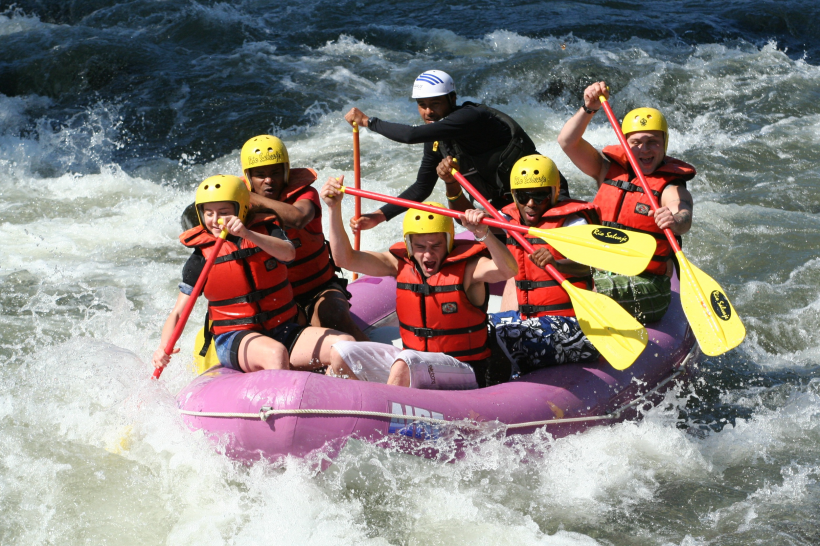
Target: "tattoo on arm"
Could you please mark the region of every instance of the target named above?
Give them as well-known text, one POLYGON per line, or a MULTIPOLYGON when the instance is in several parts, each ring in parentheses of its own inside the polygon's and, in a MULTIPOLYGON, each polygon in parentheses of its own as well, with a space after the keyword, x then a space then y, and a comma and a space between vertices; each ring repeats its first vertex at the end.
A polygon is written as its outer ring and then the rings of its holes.
POLYGON ((675 220, 678 224, 687 225, 691 222, 692 215, 690 210, 686 209, 682 209, 673 216, 675 220))

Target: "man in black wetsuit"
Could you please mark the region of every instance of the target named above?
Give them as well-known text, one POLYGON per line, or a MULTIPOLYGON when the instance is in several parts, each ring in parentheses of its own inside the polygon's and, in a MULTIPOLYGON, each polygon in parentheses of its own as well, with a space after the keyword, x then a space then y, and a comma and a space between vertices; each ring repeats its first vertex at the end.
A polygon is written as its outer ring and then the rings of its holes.
MULTIPOLYGON (((512 202, 509 179, 512 166, 519 158, 538 153, 531 139, 511 117, 490 107, 469 102, 457 106, 454 82, 450 76, 438 69, 423 72, 415 81, 412 96, 417 101, 419 113, 426 124, 418 126, 403 125, 369 117, 354 107, 345 116, 346 121, 358 124, 397 142, 411 144, 424 143, 424 152, 416 181, 399 196, 405 199, 421 202, 430 196, 440 176, 445 182, 449 208, 464 211, 475 207, 449 172, 456 157, 459 170, 498 210, 512 202)), ((405 208, 387 204, 376 211, 350 221, 353 231, 369 229, 404 212, 405 208)), ((561 175, 560 199, 568 199, 569 195, 565 178, 561 175)))

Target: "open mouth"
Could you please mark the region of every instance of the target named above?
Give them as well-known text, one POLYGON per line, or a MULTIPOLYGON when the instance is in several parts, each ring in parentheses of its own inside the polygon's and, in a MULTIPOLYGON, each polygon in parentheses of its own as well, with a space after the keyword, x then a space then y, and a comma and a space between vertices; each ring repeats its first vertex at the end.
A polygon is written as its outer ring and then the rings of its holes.
POLYGON ((640 165, 644 167, 651 167, 654 161, 654 156, 650 156, 652 157, 644 157, 638 158, 638 161, 640 165))
POLYGON ((524 218, 527 223, 531 224, 536 222, 541 218, 532 210, 525 207, 524 211, 524 218))
POLYGON ((437 261, 433 260, 426 260, 422 261, 422 267, 424 268, 425 272, 431 273, 434 271, 437 264, 437 261))

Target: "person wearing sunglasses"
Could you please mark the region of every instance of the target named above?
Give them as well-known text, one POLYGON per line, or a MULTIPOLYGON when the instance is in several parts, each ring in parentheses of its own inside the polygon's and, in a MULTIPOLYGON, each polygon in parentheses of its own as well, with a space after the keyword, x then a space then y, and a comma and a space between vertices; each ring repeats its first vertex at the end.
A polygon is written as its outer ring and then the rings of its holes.
MULTIPOLYGON (((592 280, 590 268, 565 258, 549 244, 538 238, 527 238, 536 250, 531 256, 510 236, 507 245, 517 262, 518 272, 508 283, 501 312, 489 315, 500 347, 512 363, 512 375, 527 373, 543 367, 570 362, 589 362, 597 359, 598 353, 581 330, 568 294, 543 268, 550 263, 574 285, 583 289, 592 290, 592 280), (515 302, 510 296, 514 289, 515 302)), ((513 202, 501 210, 511 222, 531 227, 547 229, 592 223, 598 223, 597 207, 591 203, 578 200, 558 200, 560 178, 555 163, 547 157, 536 154, 519 159, 513 167, 510 178, 513 202)))

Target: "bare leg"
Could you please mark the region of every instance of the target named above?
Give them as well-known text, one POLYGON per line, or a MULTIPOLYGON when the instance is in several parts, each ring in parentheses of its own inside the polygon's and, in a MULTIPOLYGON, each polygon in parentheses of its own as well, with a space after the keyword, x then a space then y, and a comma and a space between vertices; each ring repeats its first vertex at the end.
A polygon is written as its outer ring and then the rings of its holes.
POLYGON ((518 302, 516 294, 515 279, 510 277, 506 282, 502 297, 502 303, 501 301, 500 311, 518 310, 518 302))
POLYGON ((285 346, 277 341, 267 336, 260 334, 251 334, 244 337, 240 343, 238 353, 238 358, 241 369, 246 372, 251 372, 268 369, 289 369, 289 359, 285 346))
POLYGON ((407 364, 404 360, 398 359, 393 363, 387 383, 389 385, 394 385, 398 386, 409 387, 411 378, 409 368, 407 364))
MULTIPOLYGON (((290 364, 293 369, 310 370, 333 365, 331 350, 332 346, 339 341, 354 341, 353 336, 337 331, 324 328, 308 327, 302 332, 291 351, 290 364)), ((344 375, 354 378, 356 377, 339 357, 336 363, 344 375)))
POLYGON ((329 289, 320 295, 313 308, 313 314, 310 320, 310 325, 312 326, 328 328, 349 334, 354 337, 356 341, 369 341, 369 339, 356 324, 350 314, 350 307, 347 300, 342 293, 335 289, 329 289))
POLYGON ((336 349, 335 346, 331 347, 330 356, 331 356, 330 369, 334 375, 350 379, 358 380, 358 378, 352 371, 336 349))

